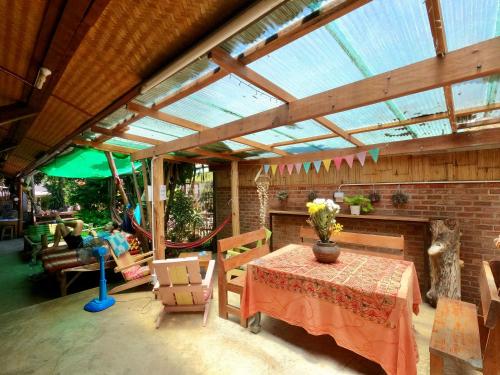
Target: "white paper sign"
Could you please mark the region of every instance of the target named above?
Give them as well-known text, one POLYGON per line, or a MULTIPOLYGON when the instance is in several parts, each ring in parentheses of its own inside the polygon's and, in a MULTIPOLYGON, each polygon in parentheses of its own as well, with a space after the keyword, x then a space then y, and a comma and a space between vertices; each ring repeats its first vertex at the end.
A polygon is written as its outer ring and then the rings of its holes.
POLYGON ((160 188, 160 199, 161 201, 165 201, 167 198, 167 194, 166 185, 161 185, 160 188))
POLYGON ((152 201, 153 194, 153 190, 151 185, 149 185, 148 188, 148 201, 152 201))

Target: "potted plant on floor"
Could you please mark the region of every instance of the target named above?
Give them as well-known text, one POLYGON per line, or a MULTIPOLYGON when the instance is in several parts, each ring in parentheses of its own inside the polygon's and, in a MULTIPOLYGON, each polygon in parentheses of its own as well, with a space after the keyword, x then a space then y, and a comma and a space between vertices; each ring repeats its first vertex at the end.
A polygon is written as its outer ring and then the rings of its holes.
POLYGON ((360 215, 361 212, 366 213, 373 211, 373 206, 368 198, 362 195, 354 195, 356 196, 349 197, 345 197, 344 200, 350 207, 351 214, 354 215, 360 215))
POLYGON ((341 208, 330 199, 327 200, 318 198, 312 202, 308 202, 307 205, 309 216, 308 222, 314 230, 319 239, 313 247, 313 253, 318 261, 324 263, 330 263, 335 262, 340 254, 340 250, 334 241, 331 241, 331 236, 342 231, 342 225, 336 222, 335 218, 340 209, 341 208))

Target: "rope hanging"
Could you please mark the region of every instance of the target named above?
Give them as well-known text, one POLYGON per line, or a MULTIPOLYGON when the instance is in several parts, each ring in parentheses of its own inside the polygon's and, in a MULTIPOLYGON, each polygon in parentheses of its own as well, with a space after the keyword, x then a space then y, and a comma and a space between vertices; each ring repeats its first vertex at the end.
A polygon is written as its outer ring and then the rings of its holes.
MULTIPOLYGON (((218 234, 231 220, 231 213, 226 218, 216 229, 206 236, 192 242, 182 243, 177 243, 165 240, 165 247, 173 249, 184 249, 197 247, 210 240, 218 234)), ((136 222, 134 216, 128 212, 133 228, 137 231, 141 233, 150 240, 152 240, 152 234, 143 228, 136 222)))

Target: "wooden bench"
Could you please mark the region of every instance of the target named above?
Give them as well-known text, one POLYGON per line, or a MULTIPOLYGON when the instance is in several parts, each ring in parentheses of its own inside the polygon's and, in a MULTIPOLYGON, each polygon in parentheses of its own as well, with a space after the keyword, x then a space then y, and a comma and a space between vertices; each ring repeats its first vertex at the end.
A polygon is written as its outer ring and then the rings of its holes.
MULTIPOLYGON (((342 245, 351 245, 360 246, 367 249, 360 249, 342 248, 346 251, 368 255, 374 255, 396 259, 404 259, 404 236, 392 236, 373 234, 369 234, 343 231, 332 236, 332 240, 342 245), (372 248, 381 248, 386 249, 395 250, 399 253, 395 254, 372 250, 372 248)), ((315 240, 319 239, 313 229, 309 227, 301 227, 299 233, 302 243, 306 240, 315 240)))
MULTIPOLYGON (((437 305, 429 349, 430 353, 430 374, 444 374, 444 359, 448 358, 462 366, 482 371, 487 375, 500 374, 500 324, 498 324, 500 313, 500 298, 498 294, 498 276, 496 282, 492 270, 492 266, 487 262, 483 262, 479 279, 483 319, 478 319, 477 310, 475 305, 457 300, 453 300, 446 298, 440 298, 437 305), (481 342, 480 323, 484 323, 486 334, 483 342, 481 342)), ((492 262, 493 268, 497 268, 499 262, 492 262)))

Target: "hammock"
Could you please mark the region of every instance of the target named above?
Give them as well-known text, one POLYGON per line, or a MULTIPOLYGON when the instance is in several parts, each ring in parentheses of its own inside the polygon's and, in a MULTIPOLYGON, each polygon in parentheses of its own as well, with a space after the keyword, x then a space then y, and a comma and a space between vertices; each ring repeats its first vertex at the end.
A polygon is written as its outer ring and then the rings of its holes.
MULTIPOLYGON (((192 242, 182 243, 178 243, 165 240, 165 244, 166 248, 177 249, 183 249, 192 248, 200 246, 214 237, 231 221, 231 215, 230 213, 223 222, 213 231, 208 235, 197 240, 192 242)), ((152 240, 152 234, 143 228, 136 222, 134 216, 128 212, 133 228, 137 231, 141 233, 145 236, 150 240, 152 240)))

